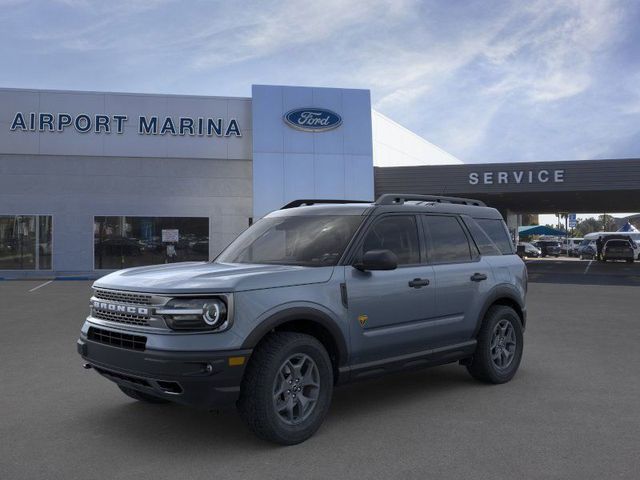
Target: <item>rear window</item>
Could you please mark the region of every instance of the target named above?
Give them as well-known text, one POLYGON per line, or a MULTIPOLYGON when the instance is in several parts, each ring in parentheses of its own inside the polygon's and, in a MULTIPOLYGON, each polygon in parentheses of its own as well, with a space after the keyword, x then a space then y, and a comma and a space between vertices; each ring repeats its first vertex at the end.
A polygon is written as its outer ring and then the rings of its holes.
POLYGON ((497 247, 502 254, 514 254, 514 247, 504 223, 501 219, 474 219, 478 224, 497 247))
POLYGON ((624 240, 611 240, 606 242, 606 246, 611 247, 631 247, 630 243, 628 241, 624 240))

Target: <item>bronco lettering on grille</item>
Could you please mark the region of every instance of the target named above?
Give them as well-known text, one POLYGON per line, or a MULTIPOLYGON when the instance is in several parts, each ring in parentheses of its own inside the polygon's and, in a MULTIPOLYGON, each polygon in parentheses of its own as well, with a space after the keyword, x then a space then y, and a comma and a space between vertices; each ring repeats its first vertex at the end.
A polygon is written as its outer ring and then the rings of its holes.
POLYGON ((117 313, 129 314, 145 316, 149 316, 149 309, 146 307, 139 307, 123 305, 116 304, 95 300, 92 303, 93 307, 98 310, 102 310, 117 313))

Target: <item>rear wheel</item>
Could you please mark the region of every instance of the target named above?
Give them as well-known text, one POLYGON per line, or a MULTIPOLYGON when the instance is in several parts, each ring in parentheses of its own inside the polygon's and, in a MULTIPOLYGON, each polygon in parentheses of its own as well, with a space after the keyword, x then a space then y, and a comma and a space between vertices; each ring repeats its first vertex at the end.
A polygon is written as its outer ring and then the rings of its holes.
POLYGON ((497 305, 490 308, 485 316, 477 338, 477 348, 475 353, 467 367, 470 374, 478 380, 489 383, 498 384, 507 382, 512 379, 519 367, 523 351, 523 337, 520 317, 511 307, 501 305, 497 305))
POLYGON ((126 395, 136 400, 148 403, 158 404, 169 403, 169 401, 165 399, 158 397, 136 390, 120 385, 118 385, 119 389, 126 395))
POLYGON ((243 379, 238 407, 241 415, 249 427, 256 435, 265 440, 285 445, 297 444, 311 437, 321 425, 328 411, 333 391, 333 371, 331 361, 323 345, 315 338, 309 335, 293 332, 276 332, 269 335, 255 350, 243 379))

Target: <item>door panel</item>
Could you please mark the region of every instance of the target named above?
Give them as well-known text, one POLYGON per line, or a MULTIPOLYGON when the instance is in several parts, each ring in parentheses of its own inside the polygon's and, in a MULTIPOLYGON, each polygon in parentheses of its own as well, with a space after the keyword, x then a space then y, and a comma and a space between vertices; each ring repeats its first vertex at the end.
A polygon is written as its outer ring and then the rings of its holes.
POLYGON ((434 265, 436 293, 436 311, 439 318, 446 321, 438 332, 438 340, 443 345, 460 342, 470 339, 474 332, 481 305, 489 286, 493 284, 492 270, 485 260, 464 263, 434 265), (480 274, 475 282, 472 277, 476 274, 480 274), (481 281, 482 275, 487 277, 481 281))
POLYGON ((434 269, 436 297, 436 315, 442 322, 441 328, 437 331, 437 340, 440 346, 465 341, 471 338, 474 332, 480 307, 478 306, 484 298, 483 292, 492 284, 492 271, 489 265, 480 257, 475 245, 471 242, 461 221, 454 215, 423 215, 422 218, 427 246, 428 258, 434 269))
POLYGON ((423 245, 420 239, 420 228, 415 215, 399 214, 389 214, 377 218, 365 232, 356 256, 362 256, 366 251, 384 249, 392 251, 398 259, 399 268, 389 271, 361 271, 351 266, 345 267, 345 278, 349 302, 349 315, 353 358, 354 364, 371 361, 424 349, 428 338, 429 322, 435 313, 435 295, 432 285, 434 281, 433 270, 430 266, 422 264, 424 258, 423 245))
POLYGON ((353 363, 360 363, 430 348, 429 337, 433 329, 431 323, 435 314, 435 301, 434 276, 432 266, 421 265, 401 267, 391 271, 362 272, 350 266, 345 267, 346 280, 348 296, 348 307, 353 363), (430 281, 428 286, 410 287, 409 282, 417 278, 430 281))

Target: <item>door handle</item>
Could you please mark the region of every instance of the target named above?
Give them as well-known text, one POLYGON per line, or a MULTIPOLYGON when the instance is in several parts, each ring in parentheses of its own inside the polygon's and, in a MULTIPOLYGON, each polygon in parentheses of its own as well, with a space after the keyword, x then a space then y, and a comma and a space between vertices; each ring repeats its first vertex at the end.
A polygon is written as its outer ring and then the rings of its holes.
POLYGON ((413 288, 420 288, 424 286, 426 286, 430 283, 428 279, 415 278, 415 279, 408 282, 408 285, 413 288))
POLYGON ((488 278, 486 274, 484 274, 476 272, 470 278, 471 281, 478 282, 485 280, 488 278))

